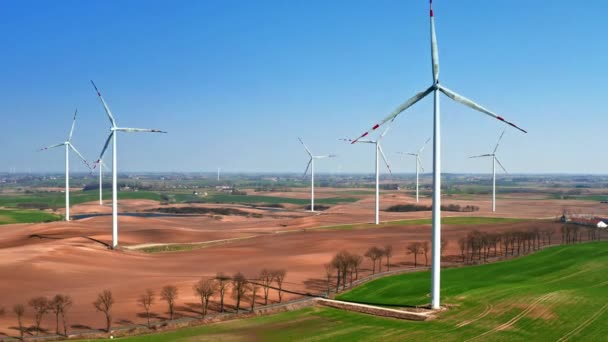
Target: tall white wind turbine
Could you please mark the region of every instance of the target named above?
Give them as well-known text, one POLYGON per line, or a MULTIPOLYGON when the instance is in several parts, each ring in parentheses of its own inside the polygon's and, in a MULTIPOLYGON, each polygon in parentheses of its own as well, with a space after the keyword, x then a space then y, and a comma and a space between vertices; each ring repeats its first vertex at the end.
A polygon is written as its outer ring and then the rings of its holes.
POLYGON ((502 168, 504 172, 508 174, 507 170, 506 170, 502 164, 498 159, 496 155, 500 142, 505 132, 504 129, 500 136, 492 153, 490 154, 486 154, 475 156, 469 158, 477 158, 492 157, 492 170, 493 178, 492 201, 492 211, 495 212, 496 210, 496 162, 502 168))
POLYGON ((424 173, 424 169, 421 164, 420 154, 422 153, 425 147, 431 139, 432 138, 428 138, 422 147, 415 153, 411 153, 397 152, 399 154, 413 156, 416 158, 416 201, 418 204, 419 200, 419 172, 421 169, 424 173))
POLYGON ((310 159, 305 170, 304 175, 306 175, 310 167, 311 171, 311 212, 314 212, 314 160, 317 159, 332 158, 337 156, 332 154, 328 155, 324 155, 316 156, 312 154, 312 153, 305 144, 302 140, 302 139, 298 137, 298 139, 305 149, 310 158, 310 159))
MULTIPOLYGON (((392 174, 391 168, 387 158, 382 149, 380 141, 384 137, 391 127, 390 124, 379 137, 375 140, 358 140, 357 143, 363 143, 374 144, 375 148, 375 224, 378 225, 379 223, 379 208, 380 204, 379 195, 379 157, 381 156, 388 170, 392 174)), ((352 139, 342 139, 340 140, 348 141, 352 142, 352 139)))
POLYGON ((110 121, 111 125, 110 133, 100 154, 99 158, 96 162, 98 165, 103 158, 105 152, 108 147, 111 139, 112 141, 112 209, 113 213, 112 218, 113 227, 112 236, 112 249, 116 248, 118 244, 118 211, 117 204, 118 206, 117 195, 117 132, 139 132, 162 133, 166 133, 166 132, 154 129, 126 128, 118 127, 114 118, 110 110, 100 92, 92 80, 91 82, 99 98, 110 121))
POLYGON ((86 166, 90 168, 89 164, 79 151, 75 148, 71 142, 75 126, 76 119, 77 115, 77 109, 74 114, 72 125, 67 139, 65 142, 53 145, 40 149, 40 151, 62 146, 66 147, 65 148, 65 207, 65 220, 70 222, 70 197, 69 190, 70 192, 69 181, 69 153, 70 149, 84 162, 86 166))
POLYGON ((432 0, 430 0, 431 57, 433 82, 431 86, 409 99, 381 121, 373 126, 370 130, 364 133, 358 138, 353 141, 353 143, 364 137, 384 124, 395 119, 401 113, 431 93, 433 93, 434 101, 433 146, 433 200, 432 223, 432 274, 431 305, 434 310, 440 308, 440 271, 441 213, 441 161, 440 148, 441 144, 440 125, 440 108, 439 93, 442 93, 451 99, 503 122, 525 133, 528 133, 516 125, 467 98, 452 91, 439 83, 439 61, 433 9, 432 8, 432 0))

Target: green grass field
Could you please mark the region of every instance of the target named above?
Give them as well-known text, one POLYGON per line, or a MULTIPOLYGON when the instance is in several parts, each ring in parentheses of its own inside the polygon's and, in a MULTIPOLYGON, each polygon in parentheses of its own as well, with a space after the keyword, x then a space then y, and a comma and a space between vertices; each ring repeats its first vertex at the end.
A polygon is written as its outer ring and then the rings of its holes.
MULTIPOLYGON (((284 341, 300 340, 313 341, 323 340, 336 341, 370 340, 379 341, 428 341, 432 340, 451 341, 567 341, 606 341, 608 312, 608 242, 600 242, 549 248, 532 255, 499 263, 443 270, 442 275, 443 304, 452 304, 451 308, 432 321, 418 322, 387 319, 326 308, 310 308, 269 316, 225 322, 159 334, 120 339, 124 341, 172 341, 245 340, 284 341)), ((368 283, 342 295, 340 299, 394 306, 429 303, 428 292, 430 284, 430 272, 419 272, 382 278, 368 283)))
POLYGON ((4 209, 0 209, 0 225, 4 224, 25 223, 32 223, 45 222, 56 221, 62 219, 62 216, 42 211, 36 210, 20 210, 4 209))
MULTIPOLYGON (((502 223, 513 223, 517 222, 530 221, 529 219, 509 218, 491 217, 446 217, 442 219, 442 224, 461 225, 499 224, 502 223)), ((413 219, 392 221, 382 222, 378 225, 370 223, 364 224, 351 224, 323 227, 317 228, 324 230, 340 230, 363 229, 380 228, 392 225, 417 225, 432 224, 432 219, 428 218, 429 219, 413 219)))
MULTIPOLYGON (((34 193, 13 194, 0 196, 0 207, 10 207, 15 208, 21 205, 34 204, 42 204, 52 208, 59 208, 65 206, 65 193, 57 192, 38 192, 34 193)), ((70 204, 73 205, 99 200, 99 193, 96 191, 72 191, 70 194, 70 204)), ((118 193, 119 199, 147 199, 160 201, 160 194, 155 192, 143 191, 123 191, 118 193)), ((111 191, 104 191, 102 199, 107 200, 111 199, 111 191)))

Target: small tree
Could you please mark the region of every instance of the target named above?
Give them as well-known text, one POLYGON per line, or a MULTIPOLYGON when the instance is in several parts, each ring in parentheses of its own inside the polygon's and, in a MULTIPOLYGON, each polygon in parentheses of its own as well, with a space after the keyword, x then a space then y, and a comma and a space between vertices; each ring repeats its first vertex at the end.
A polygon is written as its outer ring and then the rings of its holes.
POLYGON ((230 281, 230 277, 220 272, 216 276, 218 293, 220 294, 220 312, 224 312, 224 297, 230 281))
POLYGON ((22 323, 22 319, 25 313, 25 306, 21 304, 18 304, 13 306, 13 311, 17 318, 18 322, 18 326, 20 334, 20 339, 23 340, 24 336, 24 328, 22 323))
POLYGON ((374 246, 368 249, 364 255, 365 257, 369 258, 373 265, 372 274, 375 274, 375 270, 376 262, 381 255, 380 250, 378 247, 374 246))
POLYGON ((384 250, 384 255, 386 256, 387 264, 387 271, 390 271, 390 258, 391 258, 393 253, 393 249, 392 245, 385 245, 384 250))
POLYGON ((264 296, 264 305, 268 305, 268 300, 270 287, 274 278, 274 275, 272 271, 265 268, 263 269, 262 269, 260 273, 259 278, 262 284, 264 296))
POLYGON ((211 296, 215 293, 217 287, 215 279, 205 279, 203 278, 196 283, 193 287, 195 294, 198 295, 201 303, 201 307, 202 311, 201 317, 203 317, 207 314, 209 301, 211 296))
POLYGON ((417 255, 420 254, 422 246, 420 245, 423 245, 419 242, 412 242, 414 243, 410 243, 407 247, 407 254, 414 254, 415 262, 415 269, 417 266, 417 255))
POLYGON ((422 244, 422 249, 425 259, 425 266, 428 266, 428 253, 430 250, 430 245, 429 241, 424 241, 422 244))
POLYGON ((276 281, 278 290, 279 304, 282 300, 282 287, 286 273, 287 273, 285 269, 277 269, 273 271, 274 280, 276 281))
POLYGON ((352 257, 352 261, 355 273, 355 278, 358 279, 358 273, 360 269, 360 267, 363 261, 363 256, 362 256, 358 254, 354 254, 350 257, 352 257))
POLYGON ((160 296, 161 299, 166 301, 168 306, 168 311, 170 316, 170 320, 173 320, 174 316, 174 308, 175 300, 177 299, 178 295, 178 290, 176 286, 172 285, 168 285, 163 287, 161 291, 160 296))
POLYGON ((331 289, 331 280, 333 276, 334 265, 333 265, 330 263, 325 263, 324 266, 326 280, 327 290, 327 296, 329 296, 331 289))
POLYGON ((241 272, 237 272, 232 278, 232 286, 233 290, 232 293, 236 300, 236 309, 237 315, 239 312, 241 298, 245 295, 247 281, 245 277, 241 272))
POLYGON ((146 315, 148 329, 149 328, 151 327, 150 322, 150 309, 155 300, 155 296, 153 291, 152 289, 148 289, 142 294, 141 294, 137 300, 137 303, 143 307, 145 311, 146 315))
POLYGON ((261 286, 257 284, 249 282, 247 285, 247 290, 250 292, 251 296, 251 311, 253 312, 255 308, 255 302, 257 294, 261 288, 261 286))
POLYGON ((36 334, 39 335, 41 322, 44 316, 48 311, 50 307, 49 304, 49 300, 45 297, 33 297, 28 303, 33 309, 35 313, 35 324, 36 334))
POLYGON ((107 289, 98 294, 96 301, 93 304, 96 310, 103 313, 106 318, 106 331, 110 333, 111 325, 111 309, 115 301, 112 294, 111 290, 107 289))
POLYGON ((62 318, 63 326, 63 333, 67 338, 67 325, 66 314, 69 307, 73 304, 72 300, 70 296, 66 295, 57 294, 52 299, 49 304, 50 308, 55 315, 56 319, 56 334, 58 335, 60 334, 59 325, 59 316, 63 317, 62 318))
MULTIPOLYGON (((460 251, 462 258, 462 260, 463 264, 465 262, 465 258, 467 246, 467 240, 465 237, 461 237, 458 241, 458 243, 460 251)), ((506 238, 505 241, 507 241, 506 238)))

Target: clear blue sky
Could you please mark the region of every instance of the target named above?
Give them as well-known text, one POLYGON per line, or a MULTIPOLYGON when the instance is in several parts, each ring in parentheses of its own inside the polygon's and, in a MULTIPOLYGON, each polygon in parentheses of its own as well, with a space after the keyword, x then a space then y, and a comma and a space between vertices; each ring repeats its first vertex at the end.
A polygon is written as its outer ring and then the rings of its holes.
MULTIPOLYGON (((73 142, 91 161, 97 159, 110 125, 88 80, 95 79, 121 126, 165 129, 170 134, 120 134, 119 139, 119 169, 123 171, 214 171, 218 166, 227 171, 303 171, 308 158, 295 137, 301 136, 316 154, 335 153, 341 157, 317 164, 319 172, 372 172, 373 149, 368 145, 351 146, 336 140, 343 137, 356 137, 410 96, 431 85, 428 9, 427 0, 389 1, 213 1, 0 1, 0 116, 2 120, 0 170, 62 171, 63 151, 34 152, 37 148, 65 140, 75 107, 80 113, 73 142)), ((512 173, 547 172, 608 173, 605 138, 608 121, 605 104, 608 51, 605 1, 435 0, 442 83, 528 129, 528 136, 508 128, 500 152, 503 163, 512 173)), ((442 96, 444 172, 490 172, 490 160, 467 160, 467 156, 490 152, 503 126, 442 96)), ((413 160, 399 159, 393 152, 414 150, 431 134, 432 114, 430 97, 400 117, 384 143, 396 172, 413 172, 413 160)), ((425 169, 431 170, 430 144, 423 158, 425 169)), ((85 170, 73 158, 74 170, 85 170)))

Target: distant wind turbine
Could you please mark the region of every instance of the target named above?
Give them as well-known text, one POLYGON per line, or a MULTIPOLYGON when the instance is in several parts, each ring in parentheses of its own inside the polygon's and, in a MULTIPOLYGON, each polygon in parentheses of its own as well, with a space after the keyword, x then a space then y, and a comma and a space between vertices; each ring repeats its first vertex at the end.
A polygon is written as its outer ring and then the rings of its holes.
MULTIPOLYGON (((383 137, 384 137, 391 127, 390 124, 376 140, 358 140, 357 143, 367 143, 375 145, 375 224, 378 225, 379 223, 379 202, 380 204, 379 195, 379 157, 381 156, 384 161, 387 168, 392 175, 391 168, 386 156, 383 151, 380 142, 383 137)), ((339 139, 341 140, 353 142, 349 139, 339 139)))
POLYGON ((117 132, 140 132, 163 133, 168 133, 166 132, 154 129, 126 128, 118 127, 114 118, 110 110, 100 92, 93 81, 91 82, 99 98, 110 121, 111 125, 110 133, 100 154, 99 158, 96 162, 98 165, 103 158, 105 152, 108 147, 111 139, 112 141, 112 208, 113 212, 112 219, 113 226, 112 237, 112 249, 116 248, 118 244, 118 214, 117 185, 117 132))
POLYGON ((432 274, 431 305, 433 309, 440 309, 440 283, 441 253, 440 249, 441 243, 441 161, 440 148, 441 144, 440 125, 440 109, 439 92, 443 93, 451 99, 503 122, 527 134, 527 132, 496 114, 465 97, 460 95, 445 87, 439 83, 439 61, 433 9, 432 8, 432 0, 430 0, 431 55, 433 83, 429 88, 415 95, 400 106, 381 121, 373 126, 370 130, 364 133, 352 142, 354 143, 386 123, 393 120, 404 111, 431 93, 434 95, 433 151, 433 195, 432 232, 432 274))
POLYGON ((496 155, 500 142, 505 132, 504 129, 500 136, 492 153, 490 154, 486 154, 475 156, 469 158, 477 158, 492 157, 492 170, 493 176, 492 207, 492 211, 495 212, 496 210, 496 163, 498 163, 505 173, 509 174, 502 164, 498 159, 496 155))
POLYGON ((65 207, 66 205, 65 214, 65 220, 70 222, 70 200, 69 171, 69 151, 70 149, 84 162, 86 166, 90 168, 89 164, 79 151, 75 148, 71 142, 75 126, 76 119, 77 115, 77 109, 74 114, 72 125, 67 139, 65 142, 53 145, 40 149, 40 151, 46 150, 57 147, 65 146, 65 207))
POLYGON ((103 171, 104 167, 107 171, 108 168, 105 163, 101 158, 99 161, 99 204, 102 205, 103 205, 103 171))
POLYGON ((335 155, 326 155, 314 156, 302 140, 302 139, 298 137, 298 139, 305 149, 310 158, 310 159, 305 170, 304 175, 306 175, 310 167, 311 171, 311 212, 314 212, 314 160, 317 159, 332 158, 337 156, 335 155))
POLYGON ((424 173, 424 169, 421 164, 420 155, 424 149, 425 147, 431 139, 432 138, 428 138, 422 147, 415 153, 411 153, 397 152, 398 154, 414 156, 416 159, 416 201, 418 204, 419 200, 419 172, 421 169, 424 173))

